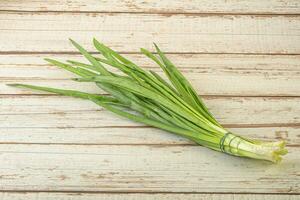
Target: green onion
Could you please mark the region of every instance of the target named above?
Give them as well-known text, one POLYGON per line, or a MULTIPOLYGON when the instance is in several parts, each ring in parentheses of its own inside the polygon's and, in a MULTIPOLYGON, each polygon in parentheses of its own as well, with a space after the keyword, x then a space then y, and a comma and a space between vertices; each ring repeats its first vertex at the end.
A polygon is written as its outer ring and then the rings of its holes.
POLYGON ((156 55, 145 49, 141 49, 142 53, 156 63, 165 73, 170 81, 166 81, 155 72, 145 70, 95 39, 93 41, 95 48, 100 52, 100 57, 92 55, 75 41, 71 40, 71 42, 89 62, 88 64, 70 60, 65 63, 51 59, 44 59, 50 63, 78 75, 78 78, 72 79, 81 82, 92 82, 111 95, 105 96, 97 94, 93 94, 71 90, 66 90, 22 84, 8 84, 12 86, 55 93, 61 95, 70 96, 89 100, 110 111, 131 120, 159 128, 190 139, 200 145, 235 156, 245 157, 266 160, 274 162, 280 162, 281 156, 287 153, 284 141, 272 142, 265 142, 246 138, 233 133, 222 127, 209 111, 192 86, 175 66, 155 44, 156 55), (122 72, 117 74, 107 70, 107 66, 114 67, 122 72))

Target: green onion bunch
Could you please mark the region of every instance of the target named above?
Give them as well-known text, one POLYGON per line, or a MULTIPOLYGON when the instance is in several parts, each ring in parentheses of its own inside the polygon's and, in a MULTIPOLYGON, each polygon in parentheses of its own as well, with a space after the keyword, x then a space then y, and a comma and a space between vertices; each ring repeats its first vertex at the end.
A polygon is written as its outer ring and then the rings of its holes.
POLYGON ((12 86, 32 89, 90 100, 100 106, 116 114, 134 121, 142 123, 168 131, 187 138, 195 142, 200 145, 235 156, 254 158, 277 162, 281 161, 281 156, 287 153, 284 141, 272 142, 265 142, 246 138, 235 134, 222 127, 209 111, 186 78, 180 72, 175 66, 155 44, 156 53, 154 54, 145 49, 141 49, 142 53, 156 63, 165 73, 169 81, 164 80, 162 77, 153 71, 147 71, 137 65, 95 39, 93 41, 95 48, 99 51, 100 55, 94 56, 73 40, 71 42, 89 62, 88 64, 76 61, 70 60, 64 63, 53 59, 44 59, 52 64, 78 75, 78 78, 72 79, 81 82, 92 82, 110 95, 104 95, 94 94, 72 90, 59 89, 23 84, 9 84, 12 86), (114 73, 108 70, 108 66, 118 69, 122 73, 114 73))

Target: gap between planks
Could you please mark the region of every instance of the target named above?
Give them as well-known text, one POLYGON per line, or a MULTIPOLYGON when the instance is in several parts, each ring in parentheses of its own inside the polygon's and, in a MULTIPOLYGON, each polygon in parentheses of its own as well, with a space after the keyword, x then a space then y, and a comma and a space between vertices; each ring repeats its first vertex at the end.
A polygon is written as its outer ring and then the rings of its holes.
MULTIPOLYGON (((153 144, 149 143, 145 144, 136 144, 126 143, 118 144, 120 143, 113 144, 115 143, 109 144, 103 144, 87 143, 83 144, 85 143, 34 143, 16 142, 0 142, 0 145, 33 145, 58 146, 62 145, 79 146, 143 146, 162 147, 168 147, 181 146, 179 147, 185 146, 189 146, 193 147, 195 146, 204 147, 200 145, 195 143, 177 144, 153 144)), ((294 144, 286 144, 287 147, 295 147, 299 148, 300 146, 300 145, 294 144)))
MULTIPOLYGON (((240 98, 238 97, 245 98, 268 98, 272 99, 283 98, 289 99, 287 98, 300 98, 300 95, 260 95, 233 95, 227 94, 229 95, 225 95, 219 94, 221 95, 211 94, 204 94, 206 95, 202 95, 199 97, 210 98, 240 98)), ((53 97, 62 97, 62 95, 52 94, 40 94, 36 93, 22 94, 7 94, 5 93, 1 94, 0 92, 0 100, 1 98, 14 97, 31 97, 29 96, 38 97, 48 97, 46 96, 53 97)), ((100 94, 103 96, 109 96, 109 94, 100 94)), ((67 80, 65 79, 50 79, 53 80, 67 80)), ((29 79, 32 80, 34 79, 29 79)), ((24 80, 23 78, 22 80, 24 80)))
POLYGON ((69 11, 51 10, 45 11, 37 10, 39 11, 29 10, 17 10, 1 9, 0 12, 13 13, 60 13, 81 14, 109 14, 107 15, 114 14, 137 14, 135 15, 142 14, 156 15, 169 16, 177 15, 192 16, 244 16, 268 16, 266 17, 275 16, 288 16, 295 17, 300 16, 300 13, 270 13, 248 12, 239 12, 241 13, 235 12, 206 12, 202 11, 198 13, 196 12, 162 12, 140 11, 69 11))
POLYGON ((243 195, 241 194, 249 195, 253 194, 254 195, 269 195, 280 196, 278 195, 286 196, 295 195, 300 195, 300 193, 297 192, 293 193, 279 193, 281 192, 276 193, 272 193, 254 192, 167 192, 161 191, 157 192, 155 191, 151 192, 147 191, 126 191, 128 192, 120 191, 97 191, 89 190, 91 191, 81 190, 1 190, 0 188, 0 192, 15 193, 61 193, 88 194, 210 194, 223 195, 221 194, 228 195, 243 195))
POLYGON ((240 193, 239 194, 235 193, 175 193, 177 192, 171 193, 153 193, 141 192, 135 193, 131 192, 129 193, 123 192, 119 193, 115 192, 114 193, 96 192, 86 192, 50 191, 7 191, 1 192, 0 190, 0 199, 3 200, 9 199, 10 200, 19 200, 20 198, 33 199, 47 200, 54 199, 61 199, 84 200, 92 200, 96 199, 100 200, 135 200, 139 199, 148 200, 158 199, 163 200, 173 200, 177 199, 196 200, 202 199, 223 200, 231 200, 236 199, 243 200, 247 200, 251 199, 256 200, 268 198, 272 198, 274 200, 297 200, 297 194, 254 194, 248 193, 244 194, 240 193))
MULTIPOLYGON (((200 55, 251 55, 258 55, 265 56, 263 55, 269 56, 267 55, 274 56, 296 56, 300 55, 300 53, 253 53, 233 52, 235 53, 226 52, 222 53, 218 52, 178 52, 163 51, 167 55, 200 55)), ((0 51, 0 55, 37 55, 41 54, 42 55, 46 54, 51 54, 64 55, 62 54, 69 55, 82 55, 80 52, 76 51, 0 51)), ((143 54, 137 51, 116 51, 121 54, 143 55, 143 54)), ((97 54, 100 52, 92 51, 87 51, 91 54, 97 54)), ((152 52, 150 53, 157 54, 156 52, 152 52)))
MULTIPOLYGON (((263 124, 223 124, 221 125, 225 128, 269 128, 276 127, 278 128, 283 127, 287 127, 296 128, 300 127, 300 123, 267 123, 263 124)), ((82 126, 78 127, 56 127, 54 128, 61 129, 76 129, 78 128, 91 129, 95 128, 99 129, 103 128, 152 128, 154 127, 140 125, 142 126, 100 126, 102 127, 96 126, 90 126, 86 127, 82 126)), ((29 129, 27 128, 34 129, 38 129, 42 128, 47 129, 51 129, 54 127, 4 127, 0 127, 0 131, 2 129, 29 129)), ((55 115, 56 114, 61 114, 59 113, 25 113, 19 115, 38 114, 42 115, 45 114, 51 114, 55 115)), ((17 114, 10 114, 12 115, 16 115, 17 114)), ((73 113, 71 114, 75 114, 77 113, 73 113)), ((8 113, 6 116, 9 115, 8 113)))

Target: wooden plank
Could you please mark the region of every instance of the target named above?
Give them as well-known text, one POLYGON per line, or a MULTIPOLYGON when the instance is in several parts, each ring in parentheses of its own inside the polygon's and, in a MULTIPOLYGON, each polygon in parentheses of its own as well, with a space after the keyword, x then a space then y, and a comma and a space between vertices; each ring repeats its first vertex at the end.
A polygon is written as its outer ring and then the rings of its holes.
POLYGON ((42 0, 28 0, 25 2, 21 0, 8 0, 1 2, 1 10, 33 11, 53 11, 92 12, 131 12, 164 13, 224 13, 267 14, 300 14, 300 3, 296 0, 275 0, 263 1, 259 0, 243 1, 233 0, 229 1, 221 0, 202 0, 200 4, 198 1, 166 0, 160 0, 144 1, 140 0, 124 1, 112 0, 108 1, 88 0, 90 1, 80 0, 70 0, 66 1, 49 0, 46 2, 42 0))
MULTIPOLYGON (((86 145, 103 144, 107 145, 114 144, 118 144, 122 145, 129 144, 134 144, 138 145, 142 144, 153 145, 157 144, 164 145, 194 145, 196 144, 187 139, 158 129, 147 127, 132 127, 113 127, 107 128, 103 127, 89 128, 59 128, 55 127, 51 128, 36 128, 32 127, 24 128, 0 128, 0 132, 1 144, 7 143, 24 144, 66 144, 64 145, 73 144, 82 144, 86 145)), ((287 141, 288 146, 300 145, 300 127, 235 127, 230 126, 229 130, 235 133, 248 137, 268 141, 283 140, 287 141)))
MULTIPOLYGON (((236 95, 249 96, 253 95, 258 96, 266 95, 271 96, 299 96, 300 92, 300 61, 300 55, 247 55, 225 54, 212 55, 210 54, 169 54, 168 56, 192 83, 197 91, 202 95, 236 95)), ((7 83, 20 82, 76 89, 93 92, 100 91, 94 85, 83 83, 79 84, 69 80, 73 75, 49 64, 42 59, 46 57, 55 58, 61 61, 71 59, 86 62, 80 55, 41 54, 25 55, 14 54, 12 55, 0 55, 0 94, 36 94, 36 91, 24 90, 17 89, 4 85, 7 83)), ((144 56, 139 54, 126 54, 124 55, 143 67, 160 73, 161 71, 156 65, 144 56)))
POLYGON ((79 145, 0 145, 0 167, 1 181, 0 190, 22 190, 62 191, 133 192, 207 192, 242 193, 278 193, 299 194, 299 187, 300 179, 298 166, 300 165, 300 148, 290 147, 289 152, 282 163, 277 165, 268 162, 239 158, 217 152, 198 146, 140 146, 100 145, 91 146, 79 145))
POLYGON ((137 52, 140 47, 152 48, 151 42, 157 42, 165 52, 221 53, 283 54, 300 54, 300 29, 296 28, 300 26, 300 16, 259 16, 237 15, 198 15, 140 14, 128 14, 112 13, 108 14, 98 13, 42 13, 2 12, 0 15, 1 30, 0 35, 1 51, 4 52, 55 52, 74 51, 74 49, 69 43, 67 38, 72 38, 76 40, 84 46, 90 46, 87 50, 92 50, 90 43, 93 37, 95 37, 119 51, 126 52, 137 52))
MULTIPOLYGON (((171 135, 157 129, 150 128, 140 124, 121 118, 87 101, 67 97, 49 96, 1 96, 0 101, 1 108, 0 131, 1 143, 65 143, 110 144, 193 144, 182 138, 171 135)), ((296 113, 300 112, 299 102, 300 98, 279 98, 263 97, 259 98, 241 97, 206 97, 204 100, 208 106, 215 115, 217 119, 232 131, 244 135, 255 138, 268 140, 281 139, 287 140, 291 145, 295 144, 299 144, 300 140, 299 130, 300 126, 300 120, 296 113)))
MULTIPOLYGON (((25 127, 87 127, 124 126, 135 126, 139 125, 128 120, 124 120, 109 112, 89 101, 71 98, 70 97, 46 96, 42 97, 30 96, 25 98, 15 97, 12 98, 4 96, 1 99, 1 113, 0 128, 25 127)), ((256 125, 267 125, 276 126, 276 124, 299 124, 300 117, 295 113, 300 113, 300 98, 262 97, 258 98, 250 97, 207 97, 204 100, 210 110, 222 124, 235 124, 251 126, 256 125)))
POLYGON ((101 200, 135 200, 139 199, 148 200, 158 199, 163 200, 179 200, 183 199, 188 200, 197 200, 201 199, 220 200, 231 200, 235 199, 244 200, 250 200, 248 199, 255 200, 267 199, 280 200, 296 200, 300 197, 297 195, 263 194, 178 194, 164 193, 156 194, 136 193, 132 194, 132 193, 75 193, 68 192, 70 193, 58 193, 60 192, 55 193, 51 192, 52 193, 40 192, 26 192, 22 193, 18 192, 7 192, 3 193, 0 193, 0 200, 17 200, 24 199, 47 200, 57 199, 64 200, 96 200, 94 199, 101 200))

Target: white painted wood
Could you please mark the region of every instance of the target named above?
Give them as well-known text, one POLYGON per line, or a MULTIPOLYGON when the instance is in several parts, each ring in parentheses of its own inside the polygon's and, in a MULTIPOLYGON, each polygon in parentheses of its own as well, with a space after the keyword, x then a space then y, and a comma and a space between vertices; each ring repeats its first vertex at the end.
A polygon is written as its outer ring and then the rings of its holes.
MULTIPOLYGON (((27 97, 23 98, 2 96, 1 99, 1 111, 0 128, 25 127, 95 127, 118 126, 140 126, 140 124, 122 118, 105 110, 93 103, 86 100, 76 99, 69 97, 47 96, 27 97)), ((238 97, 211 97, 203 99, 208 107, 220 123, 229 125, 231 124, 250 125, 267 125, 276 126, 276 124, 299 124, 300 121, 298 113, 300 113, 300 98, 287 98, 279 97, 275 98, 269 97, 262 98, 238 97)))
POLYGON ((69 13, 27 13, 1 12, 0 17, 1 30, 0 34, 1 52, 19 51, 30 52, 34 51, 43 52, 51 52, 74 51, 74 48, 68 43, 68 38, 72 38, 85 46, 89 46, 88 50, 91 50, 91 39, 95 37, 119 51, 126 52, 136 52, 140 47, 152 48, 151 42, 155 42, 159 44, 163 51, 168 52, 220 53, 251 53, 274 54, 300 54, 300 28, 300 16, 263 16, 231 15, 227 16, 219 15, 190 15, 137 14, 69 13))
POLYGON ((250 14, 248 13, 263 14, 300 14, 300 3, 296 0, 256 0, 246 1, 232 0, 228 1, 224 0, 202 0, 200 4, 199 1, 195 0, 181 1, 183 0, 154 0, 150 1, 136 0, 125 1, 119 0, 102 1, 96 0, 64 0, 60 1, 56 0, 49 0, 45 1, 41 0, 28 0, 24 1, 20 0, 8 0, 0 2, 1 10, 36 11, 70 11, 77 12, 81 11, 102 12, 136 12, 165 13, 237 13, 250 14))
POLYGON ((292 194, 299 193, 299 183, 300 147, 289 147, 289 152, 282 163, 277 165, 262 161, 234 157, 198 146, 172 146, 154 145, 150 146, 110 145, 97 145, 93 146, 79 145, 10 145, 2 144, 0 148, 0 167, 1 181, 0 190, 7 190, 84 191, 147 192, 212 192, 247 193, 253 192, 258 193, 285 193, 292 194))
POLYGON ((139 193, 128 193, 130 194, 115 193, 61 193, 31 192, 24 192, 19 193, 15 192, 7 192, 3 193, 0 193, 0 200, 19 200, 23 199, 46 200, 81 200, 134 200, 140 200, 138 199, 149 200, 157 199, 164 200, 183 200, 181 199, 190 200, 203 200, 207 199, 214 200, 260 200, 265 200, 269 199, 276 200, 296 200, 300 197, 297 195, 284 195, 276 194, 274 195, 270 194, 266 195, 260 194, 174 194, 166 193, 168 194, 155 193, 151 194, 139 193))
MULTIPOLYGON (((0 199, 76 199, 257 199, 298 199, 300 178, 298 167, 300 163, 299 106, 300 56, 291 54, 300 54, 300 16, 300 4, 297 0, 243 1, 205 0, 200 3, 196 1, 143 1, 139 0, 127 1, 100 1, 93 0, 43 1, 39 0, 17 1, 0 1, 0 188, 0 199), (233 157, 198 146, 183 138, 152 128, 123 119, 103 110, 90 102, 57 96, 39 95, 35 92, 6 87, 5 83, 20 82, 84 90, 94 92, 99 90, 86 84, 76 84, 68 80, 72 75, 44 63, 40 57, 78 58, 68 41, 69 36, 85 46, 91 51, 95 51, 91 46, 91 38, 96 37, 120 52, 135 53, 141 46, 152 49, 151 42, 157 42, 164 51, 173 53, 170 57, 179 67, 201 95, 217 95, 217 97, 206 96, 204 100, 217 118, 231 130, 246 136, 267 140, 287 139, 289 153, 281 164, 275 165, 265 162, 233 157), (272 97, 229 97, 231 96, 276 96, 272 97), (73 55, 58 55, 66 51, 73 55), (18 94, 31 94, 24 97, 18 94)), ((138 54, 134 54, 129 56, 148 69, 159 70, 138 54)))
MULTIPOLYGON (((195 145, 192 141, 158 129, 147 127, 137 127, 130 126, 126 127, 113 127, 107 128, 103 127, 93 128, 61 128, 57 127, 49 128, 37 128, 33 127, 23 128, 18 127, 10 128, 0 128, 0 133, 1 143, 17 143, 60 144, 83 144, 87 145, 92 144, 139 144, 150 145, 154 144, 179 145, 195 145)), ((295 145, 299 145, 300 141, 300 127, 233 127, 231 126, 227 128, 233 132, 247 137, 270 141, 281 140, 286 140, 288 146, 295 145)))
MULTIPOLYGON (((300 92, 300 61, 300 56, 284 55, 233 55, 229 54, 225 55, 193 54, 172 54, 168 56, 192 83, 197 91, 202 95, 242 95, 257 96, 266 95, 279 96, 283 95, 292 96, 299 96, 300 92)), ((36 94, 37 91, 23 90, 7 87, 6 83, 22 82, 26 83, 68 88, 79 89, 85 91, 96 92, 100 90, 90 84, 82 83, 78 84, 68 80, 66 80, 76 76, 56 67, 48 64, 42 58, 55 58, 62 61, 70 59, 82 61, 88 63, 81 56, 77 55, 42 54, 26 55, 12 54, 14 55, 0 55, 0 94, 36 94)), ((157 72, 162 72, 153 62, 142 55, 137 54, 131 55, 124 55, 144 68, 153 70, 157 72)))
MULTIPOLYGON (((1 96, 1 102, 0 137, 2 143, 65 143, 98 144, 192 144, 192 142, 157 129, 149 128, 142 125, 119 117, 87 101, 67 97, 49 96, 1 96)), ((300 140, 299 129, 299 117, 296 113, 300 113, 299 102, 299 98, 277 98, 221 97, 206 97, 204 100, 215 115, 222 123, 232 131, 247 136, 260 139, 267 140, 283 139, 288 141, 288 144, 299 144, 300 140), (280 127, 282 126, 292 126, 290 127, 280 127)))

